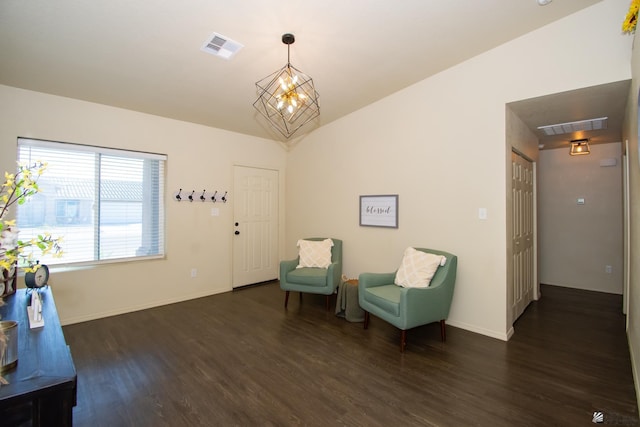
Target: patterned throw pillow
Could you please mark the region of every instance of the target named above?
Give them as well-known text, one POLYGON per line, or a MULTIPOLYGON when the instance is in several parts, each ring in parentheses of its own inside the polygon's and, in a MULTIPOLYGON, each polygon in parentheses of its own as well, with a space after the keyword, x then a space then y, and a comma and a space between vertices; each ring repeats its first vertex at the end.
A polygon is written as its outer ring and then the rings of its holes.
POLYGON ((331 247, 334 246, 332 239, 327 239, 320 241, 298 240, 297 245, 299 248, 299 264, 297 268, 311 267, 328 268, 331 263, 331 247))
POLYGON ((331 248, 333 245, 333 240, 328 239, 318 241, 314 240, 298 240, 298 255, 300 258, 297 268, 309 267, 328 268, 331 263, 331 248))
POLYGON ((424 288, 428 287, 432 278, 440 265, 444 265, 446 261, 446 257, 416 250, 410 247, 405 250, 401 265, 397 272, 394 284, 404 287, 409 287, 424 288))

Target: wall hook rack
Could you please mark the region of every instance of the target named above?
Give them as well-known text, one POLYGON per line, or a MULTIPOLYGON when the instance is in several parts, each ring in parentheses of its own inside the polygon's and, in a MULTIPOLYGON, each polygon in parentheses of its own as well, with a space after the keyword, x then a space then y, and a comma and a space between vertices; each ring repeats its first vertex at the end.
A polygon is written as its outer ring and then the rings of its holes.
POLYGON ((185 201, 193 202, 199 200, 203 203, 210 200, 213 203, 221 202, 226 204, 228 201, 229 191, 219 191, 217 190, 213 191, 204 189, 196 195, 196 191, 194 189, 189 193, 187 190, 183 195, 183 188, 181 188, 177 191, 173 192, 173 200, 178 202, 185 201))

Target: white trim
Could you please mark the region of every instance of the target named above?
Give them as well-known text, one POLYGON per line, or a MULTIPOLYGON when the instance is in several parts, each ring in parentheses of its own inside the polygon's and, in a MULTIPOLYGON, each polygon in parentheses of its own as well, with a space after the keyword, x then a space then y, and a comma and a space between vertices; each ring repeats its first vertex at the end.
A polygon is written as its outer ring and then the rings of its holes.
POLYGON ((128 158, 137 158, 157 160, 167 160, 167 155, 163 154, 134 151, 126 149, 117 149, 94 146, 73 143, 49 141, 28 138, 18 137, 18 146, 26 146, 62 150, 68 149, 68 150, 89 152, 117 156, 122 156, 124 152, 128 158))
POLYGON ((477 326, 466 323, 453 320, 447 320, 446 323, 447 325, 460 328, 465 330, 483 335, 504 341, 508 341, 513 334, 513 327, 511 327, 509 331, 503 332, 496 331, 483 328, 477 326))
POLYGON ((60 322, 62 326, 110 317, 163 306, 175 303, 185 302, 189 300, 206 297, 218 294, 232 291, 232 288, 212 292, 210 291, 194 293, 186 295, 182 295, 179 297, 162 300, 120 308, 113 310, 109 310, 97 313, 92 313, 88 315, 79 316, 64 318, 60 317, 60 322))
POLYGON ((638 366, 636 366, 635 361, 638 360, 635 355, 635 353, 633 345, 633 341, 627 333, 627 339, 629 348, 631 365, 632 369, 632 376, 634 380, 634 387, 636 392, 636 396, 639 396, 637 404, 640 411, 640 380, 639 376, 638 366))
POLYGON ((625 322, 625 329, 629 330, 629 302, 630 280, 631 252, 631 227, 630 220, 631 216, 630 205, 630 192, 629 149, 629 141, 625 140, 625 149, 623 157, 623 219, 624 223, 623 228, 623 239, 624 243, 623 254, 623 258, 624 262, 623 267, 624 270, 623 275, 623 314, 627 315, 625 322))
MULTIPOLYGON (((537 184, 538 180, 537 173, 537 162, 532 161, 533 171, 533 205, 532 209, 533 231, 533 285, 534 287, 533 300, 537 301, 541 298, 541 294, 538 270, 538 220, 537 214, 538 210, 537 201, 537 184)), ((513 328, 511 328, 511 334, 513 334, 513 328)))

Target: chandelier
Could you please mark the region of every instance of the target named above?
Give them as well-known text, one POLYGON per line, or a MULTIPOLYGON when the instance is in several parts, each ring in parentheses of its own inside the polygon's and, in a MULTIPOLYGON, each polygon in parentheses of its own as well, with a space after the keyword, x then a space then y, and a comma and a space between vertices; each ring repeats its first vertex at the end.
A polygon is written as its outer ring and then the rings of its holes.
POLYGON ((292 66, 290 62, 290 47, 295 41, 294 35, 287 33, 282 36, 282 42, 287 45, 288 56, 286 65, 278 70, 257 82, 256 87, 258 97, 253 105, 270 123, 274 128, 287 138, 291 137, 296 131, 309 122, 319 116, 318 94, 315 89, 312 78, 292 66))

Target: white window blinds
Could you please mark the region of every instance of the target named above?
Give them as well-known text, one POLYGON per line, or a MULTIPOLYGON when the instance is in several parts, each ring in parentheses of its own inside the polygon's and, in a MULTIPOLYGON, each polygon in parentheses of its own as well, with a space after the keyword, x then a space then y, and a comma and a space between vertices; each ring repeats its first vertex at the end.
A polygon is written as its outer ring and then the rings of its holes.
POLYGON ((164 175, 165 155, 129 151, 47 141, 18 138, 18 161, 28 165, 38 160, 48 163, 47 169, 37 182, 41 191, 17 209, 17 222, 21 241, 46 232, 55 237, 64 237, 61 244, 64 254, 61 259, 34 253, 35 258, 46 264, 67 264, 164 256, 164 175))

